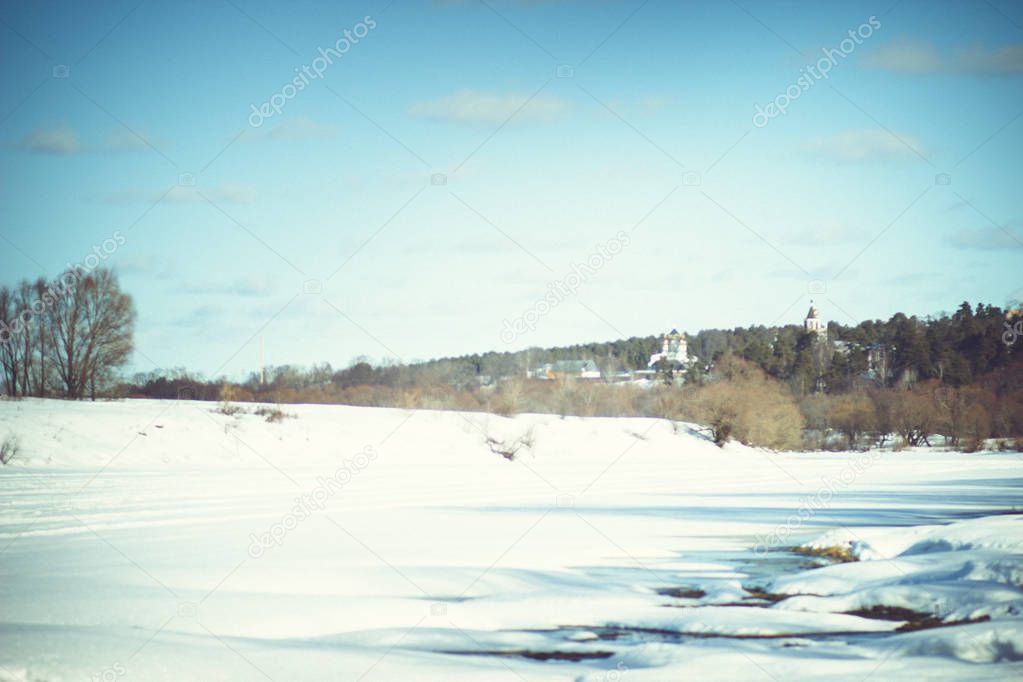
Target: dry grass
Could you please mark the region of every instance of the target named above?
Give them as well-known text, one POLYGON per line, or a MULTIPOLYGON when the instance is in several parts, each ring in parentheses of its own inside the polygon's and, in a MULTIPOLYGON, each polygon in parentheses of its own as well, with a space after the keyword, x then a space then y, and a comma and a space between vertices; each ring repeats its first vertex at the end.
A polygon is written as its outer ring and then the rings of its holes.
POLYGON ((0 444, 0 464, 7 465, 19 455, 20 451, 20 445, 16 436, 7 436, 0 444))
POLYGON ((726 357, 719 361, 714 381, 704 386, 682 390, 683 400, 677 404, 675 418, 700 423, 709 427, 714 441, 722 446, 731 438, 748 445, 780 450, 796 449, 802 446, 804 419, 788 387, 769 377, 753 364, 735 357, 726 357))
POLYGON ((535 443, 532 428, 527 433, 511 440, 500 440, 489 435, 485 438, 486 443, 492 452, 500 455, 509 461, 513 461, 520 450, 524 449, 528 450, 533 448, 535 443))
POLYGON ((264 417, 267 422, 272 423, 279 423, 288 418, 295 418, 294 414, 285 413, 284 411, 276 407, 259 407, 254 412, 255 415, 264 417))
POLYGON ((216 410, 216 412, 227 416, 234 416, 246 413, 247 410, 242 406, 227 402, 222 402, 216 410))
POLYGON ((837 563, 845 563, 858 561, 857 557, 853 555, 850 547, 838 545, 820 548, 801 546, 793 548, 792 552, 800 555, 827 559, 837 563))

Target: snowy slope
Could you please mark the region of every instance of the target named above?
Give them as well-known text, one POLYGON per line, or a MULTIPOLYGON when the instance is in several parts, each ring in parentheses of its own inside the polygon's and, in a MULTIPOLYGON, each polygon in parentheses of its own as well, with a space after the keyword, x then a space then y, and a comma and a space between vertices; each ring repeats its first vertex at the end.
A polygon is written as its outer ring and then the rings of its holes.
POLYGON ((752 679, 1004 679, 1023 672, 1021 517, 998 513, 1023 509, 1023 464, 1018 454, 900 453, 773 453, 732 445, 721 450, 685 426, 652 419, 585 419, 529 414, 510 419, 490 415, 325 406, 285 406, 291 417, 274 424, 250 413, 228 418, 208 403, 141 401, 96 404, 29 400, 0 403, 0 436, 17 435, 23 453, 0 474, 0 680, 318 680, 322 679, 575 680, 752 679), (880 606, 908 609, 948 621, 988 620, 915 632, 895 632, 905 622, 846 613, 880 606), (862 561, 813 569, 786 547, 849 545, 862 561), (590 657, 580 661, 534 660, 526 656, 590 657), (752 599, 753 587, 788 598, 752 599))

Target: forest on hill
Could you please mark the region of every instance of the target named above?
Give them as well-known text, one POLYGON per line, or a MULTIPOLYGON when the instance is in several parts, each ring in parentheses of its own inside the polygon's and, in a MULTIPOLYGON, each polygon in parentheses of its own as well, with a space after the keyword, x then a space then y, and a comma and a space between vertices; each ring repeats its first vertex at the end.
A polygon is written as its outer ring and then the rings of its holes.
MULTIPOLYGON (((769 376, 789 384, 797 395, 819 392, 838 393, 850 390, 868 372, 870 351, 884 350, 887 375, 876 379, 880 386, 936 379, 949 386, 961 386, 1008 364, 1017 345, 1002 338, 1020 318, 1018 313, 979 303, 974 307, 965 301, 954 313, 923 318, 897 313, 887 321, 868 320, 851 327, 832 322, 827 327, 827 341, 821 344, 817 336, 798 325, 738 327, 730 330, 710 329, 687 335, 689 353, 696 361, 682 373, 682 380, 701 384, 720 357, 731 353, 755 364, 769 376)), ((460 390, 479 384, 479 377, 497 379, 527 375, 527 369, 563 360, 594 360, 606 380, 622 372, 646 369, 651 356, 662 348, 661 335, 649 336, 548 348, 535 347, 514 352, 488 352, 408 364, 371 364, 365 360, 354 361, 350 367, 334 371, 327 363, 306 369, 288 365, 268 369, 267 388, 303 390, 331 384, 341 389, 357 386, 399 387, 445 384, 460 390)), ((259 375, 254 372, 243 387, 260 393, 259 375)))
POLYGON ((267 368, 264 382, 256 371, 244 382, 200 379, 183 370, 141 373, 113 390, 119 396, 221 401, 225 408, 232 402, 322 403, 496 412, 508 415, 524 411, 587 416, 652 416, 702 423, 719 444, 731 439, 776 448, 866 447, 888 443, 894 435, 904 445, 930 444, 935 433, 953 446, 977 449, 989 438, 1003 438, 1002 447, 1018 447, 1023 430, 1023 398, 1019 389, 1023 368, 1017 340, 1023 321, 1018 310, 964 303, 953 313, 920 318, 899 313, 886 320, 868 320, 851 327, 832 322, 823 336, 794 325, 706 330, 687 336, 691 362, 675 368, 660 366, 651 387, 619 380, 630 371, 647 369, 650 357, 661 349, 662 338, 651 336, 544 349, 484 353, 402 365, 358 360, 340 371, 325 363, 306 368, 289 365, 267 368), (567 359, 593 359, 604 380, 544 380, 527 378, 527 368, 567 359))

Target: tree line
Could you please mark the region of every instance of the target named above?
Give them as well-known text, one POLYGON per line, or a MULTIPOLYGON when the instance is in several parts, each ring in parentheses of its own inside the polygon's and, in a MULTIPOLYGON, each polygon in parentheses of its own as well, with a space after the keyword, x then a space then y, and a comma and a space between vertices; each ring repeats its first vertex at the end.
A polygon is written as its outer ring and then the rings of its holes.
POLYGON ((898 313, 886 321, 874 320, 848 326, 831 323, 826 340, 795 325, 702 331, 687 337, 695 362, 673 374, 678 378, 652 389, 610 382, 619 371, 646 368, 649 356, 661 349, 661 338, 654 336, 517 352, 493 352, 407 364, 373 362, 358 357, 347 367, 335 370, 328 362, 306 367, 287 365, 266 368, 264 382, 256 372, 240 383, 198 378, 183 369, 138 374, 120 387, 120 395, 142 397, 294 403, 300 402, 437 409, 477 410, 509 415, 524 411, 587 416, 650 416, 704 424, 710 436, 723 445, 728 439, 775 448, 853 448, 884 445, 893 435, 903 445, 926 445, 935 433, 948 445, 976 450, 988 438, 1013 439, 1023 434, 1023 356, 1016 345, 1003 340, 1003 332, 1015 313, 992 306, 963 304, 954 313, 921 318, 898 313), (527 368, 562 359, 595 359, 607 381, 546 381, 527 378, 527 368))
MULTIPOLYGON (((831 322, 826 343, 797 325, 738 327, 730 330, 710 329, 687 335, 689 352, 696 360, 687 368, 676 372, 682 383, 699 384, 708 379, 715 364, 725 355, 735 355, 753 364, 770 377, 786 384, 797 398, 819 393, 840 394, 869 385, 881 388, 908 387, 921 382, 936 381, 948 387, 964 387, 1008 365, 1019 353, 1017 346, 1002 342, 1003 329, 1012 321, 1012 313, 991 305, 963 303, 954 313, 921 318, 898 313, 887 320, 870 320, 847 326, 831 322), (883 358, 885 372, 871 371, 871 353, 883 358)), ((649 357, 661 349, 661 337, 650 336, 549 348, 534 348, 513 352, 490 352, 410 363, 372 363, 366 358, 357 358, 346 368, 336 369, 326 362, 307 367, 287 365, 266 368, 264 383, 256 371, 237 385, 244 393, 265 397, 271 393, 290 396, 312 392, 338 396, 358 386, 385 389, 444 386, 460 391, 509 378, 527 376, 527 369, 558 360, 593 359, 608 380, 618 373, 647 368, 649 357)), ((221 380, 205 381, 182 369, 135 375, 121 389, 149 397, 175 398, 181 391, 215 400, 221 380)))
POLYGON ((74 399, 108 394, 118 384, 117 370, 127 362, 133 349, 133 338, 136 313, 131 297, 120 289, 116 275, 107 268, 88 269, 79 265, 68 269, 54 280, 23 281, 15 287, 0 286, 0 377, 7 396, 57 396, 74 399))

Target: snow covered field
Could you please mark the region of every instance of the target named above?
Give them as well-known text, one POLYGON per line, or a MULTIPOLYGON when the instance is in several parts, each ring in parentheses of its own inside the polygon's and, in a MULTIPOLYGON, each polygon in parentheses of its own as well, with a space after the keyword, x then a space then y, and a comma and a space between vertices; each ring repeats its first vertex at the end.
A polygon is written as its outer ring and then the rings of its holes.
POLYGON ((775 680, 1012 679, 1023 675, 1023 515, 1023 482, 1023 455, 930 452, 776 454, 731 445, 722 450, 685 428, 650 419, 587 419, 526 415, 511 419, 485 415, 324 406, 287 406, 290 418, 275 424, 253 414, 225 417, 210 403, 137 401, 93 404, 29 400, 0 403, 0 438, 18 436, 21 456, 0 473, 0 680, 276 680, 775 680), (845 548, 860 561, 840 564, 787 551, 801 545, 845 548))

